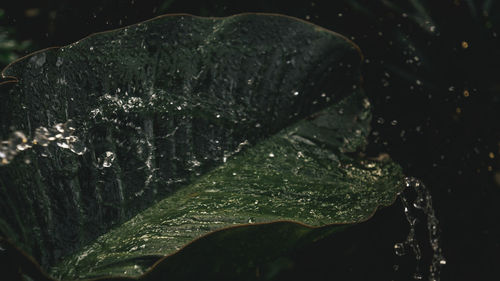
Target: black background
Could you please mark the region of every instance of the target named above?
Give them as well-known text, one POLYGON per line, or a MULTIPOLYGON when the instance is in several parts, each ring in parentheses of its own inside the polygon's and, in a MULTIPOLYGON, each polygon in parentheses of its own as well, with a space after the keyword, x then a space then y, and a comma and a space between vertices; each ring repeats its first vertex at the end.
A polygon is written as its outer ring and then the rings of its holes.
MULTIPOLYGON (((6 13, 0 24, 13 30, 12 36, 19 40, 31 40, 32 44, 29 51, 72 43, 92 33, 108 30, 132 24, 166 13, 187 13, 203 16, 225 16, 243 12, 280 13, 304 19, 347 36, 360 46, 365 56, 364 73, 365 89, 374 107, 373 131, 368 152, 371 157, 386 152, 403 167, 406 175, 417 177, 425 182, 432 192, 437 216, 441 224, 443 250, 448 262, 443 269, 442 280, 500 280, 500 208, 498 202, 500 198, 500 58, 500 29, 500 5, 494 1, 452 0, 428 1, 410 0, 388 1, 375 0, 311 1, 231 1, 227 0, 197 1, 188 0, 60 1, 11 1, 0 6, 6 13)), ((411 280, 415 261, 408 257, 398 258, 392 254, 392 245, 405 237, 409 227, 404 222, 401 205, 397 204, 374 217, 366 237, 349 236, 345 238, 367 252, 355 256, 345 271, 337 272, 334 265, 339 262, 338 253, 340 245, 333 239, 328 239, 311 248, 296 254, 293 266, 283 276, 283 280, 295 277, 330 280, 369 279, 375 276, 386 276, 386 280, 411 280), (398 271, 393 270, 394 263, 402 265, 398 271)), ((425 230, 423 226, 420 235, 425 238, 425 230)))

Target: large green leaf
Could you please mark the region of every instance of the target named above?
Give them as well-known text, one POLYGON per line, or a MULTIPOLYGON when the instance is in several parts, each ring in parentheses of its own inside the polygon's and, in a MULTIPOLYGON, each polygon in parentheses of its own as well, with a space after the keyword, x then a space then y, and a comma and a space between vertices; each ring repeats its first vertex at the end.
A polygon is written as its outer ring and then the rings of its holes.
POLYGON ((46 269, 68 252, 78 251, 53 268, 54 276, 71 279, 115 275, 139 276, 163 256, 170 254, 142 278, 154 280, 160 275, 182 278, 201 272, 235 278, 267 268, 267 275, 280 268, 280 258, 295 249, 338 230, 337 224, 354 223, 368 219, 379 205, 390 205, 401 188, 401 169, 391 161, 381 162, 360 158, 370 124, 370 106, 361 89, 359 50, 352 43, 337 34, 289 17, 270 15, 245 14, 226 18, 201 18, 183 15, 162 17, 119 30, 94 35, 66 47, 45 50, 22 59, 4 70, 3 76, 14 78, 17 83, 1 105, 3 135, 11 125, 30 134, 34 128, 72 119, 88 149, 82 157, 52 146, 22 152, 33 160, 29 166, 18 157, 10 164, 0 168, 1 215, 0 232, 38 259, 46 269), (115 157, 113 163, 102 164, 108 152, 115 157), (200 265, 194 270, 186 260, 200 265), (95 242, 88 242, 103 233, 95 242), (126 220, 121 226, 109 229, 126 220))
MULTIPOLYGON (((315 232, 301 223, 316 227, 342 223, 351 223, 367 220, 379 205, 390 205, 401 188, 401 170, 392 162, 380 163, 352 158, 338 152, 346 149, 345 141, 349 143, 361 143, 368 124, 367 112, 362 106, 362 95, 358 92, 320 113, 311 120, 304 120, 290 127, 235 156, 225 164, 197 179, 191 184, 146 210, 121 226, 100 237, 54 270, 55 276, 84 278, 117 274, 136 275, 144 272, 161 255, 173 253, 192 240, 215 230, 241 224, 286 221, 270 226, 231 228, 208 238, 212 243, 195 242, 191 247, 195 253, 212 253, 212 262, 217 261, 210 270, 230 275, 229 273, 255 271, 255 267, 283 255, 299 243, 304 243, 336 229, 327 227, 315 232), (350 134, 350 137, 339 143, 335 136, 350 134), (263 247, 264 240, 274 247, 263 247), (241 257, 236 263, 234 257, 241 257), (340 116, 339 110, 345 111, 340 116)), ((190 259, 207 259, 206 255, 193 254, 190 259)), ((172 269, 181 270, 179 263, 172 269)), ((186 268, 192 271, 191 265, 186 268)))

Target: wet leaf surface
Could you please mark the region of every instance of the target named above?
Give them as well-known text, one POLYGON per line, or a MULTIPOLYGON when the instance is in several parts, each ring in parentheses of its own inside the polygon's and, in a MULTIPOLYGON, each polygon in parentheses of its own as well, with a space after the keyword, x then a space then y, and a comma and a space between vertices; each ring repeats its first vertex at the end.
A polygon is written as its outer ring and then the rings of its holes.
POLYGON ((206 259, 208 254, 218 266, 211 266, 212 273, 223 272, 241 277, 262 265, 281 267, 279 258, 288 252, 338 230, 335 224, 360 222, 369 218, 379 205, 390 205, 402 187, 400 167, 389 160, 381 162, 361 158, 371 118, 370 104, 361 90, 359 70, 360 56, 357 47, 340 35, 289 17, 270 15, 245 14, 226 18, 200 18, 183 15, 162 17, 122 29, 94 35, 65 47, 46 50, 24 58, 4 70, 4 77, 15 77, 18 82, 0 107, 3 113, 1 132, 6 136, 10 123, 29 134, 36 128, 72 119, 88 150, 81 156, 62 150, 60 146, 36 147, 23 153, 32 159, 30 166, 16 157, 10 164, 0 168, 2 200, 1 232, 37 258, 45 268, 72 251, 79 250, 52 269, 53 276, 67 279, 117 275, 139 276, 164 255, 172 254, 187 244, 181 251, 162 260, 145 278, 177 270, 189 272, 191 267, 179 268, 175 261, 184 255, 206 259))
POLYGON ((338 104, 320 112, 316 118, 302 121, 255 145, 233 156, 225 164, 194 180, 192 184, 181 189, 138 215, 119 227, 98 238, 96 242, 84 248, 53 271, 54 275, 66 278, 84 278, 119 274, 136 275, 143 273, 163 254, 171 254, 192 240, 219 229, 242 224, 287 221, 271 225, 245 226, 241 229, 229 228, 203 240, 216 240, 211 243, 196 241, 188 248, 197 253, 204 252, 221 262, 211 270, 235 272, 248 270, 253 262, 259 263, 280 255, 303 243, 336 230, 332 227, 315 230, 301 224, 318 227, 332 224, 361 222, 369 218, 379 205, 391 205, 402 186, 400 167, 391 162, 383 163, 367 160, 353 159, 339 151, 351 151, 346 143, 362 143, 369 122, 368 113, 362 106, 362 96, 358 91, 338 104), (228 265, 236 254, 253 260, 247 263, 228 265), (336 143, 333 135, 345 135, 349 137, 342 142, 336 143), (263 240, 275 246, 258 249, 263 240), (227 246, 231 250, 222 250, 218 248, 227 246), (345 110, 342 115, 337 114, 340 109, 345 110), (359 131, 359 136, 348 134, 359 131))

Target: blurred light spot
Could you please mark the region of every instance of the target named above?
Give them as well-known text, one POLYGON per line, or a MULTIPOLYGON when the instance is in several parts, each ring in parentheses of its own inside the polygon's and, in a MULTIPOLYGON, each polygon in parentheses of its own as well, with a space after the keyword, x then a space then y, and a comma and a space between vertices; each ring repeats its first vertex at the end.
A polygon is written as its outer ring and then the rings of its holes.
POLYGON ((37 8, 33 8, 25 10, 25 16, 28 17, 35 17, 39 15, 40 14, 40 10, 37 8))
POLYGON ((464 90, 463 94, 464 96, 465 97, 469 97, 470 94, 468 90, 464 90))
POLYGON ((497 171, 495 174, 494 178, 497 185, 500 186, 500 172, 497 171))
POLYGON ((463 49, 467 49, 469 46, 468 42, 464 41, 462 41, 461 45, 463 49))

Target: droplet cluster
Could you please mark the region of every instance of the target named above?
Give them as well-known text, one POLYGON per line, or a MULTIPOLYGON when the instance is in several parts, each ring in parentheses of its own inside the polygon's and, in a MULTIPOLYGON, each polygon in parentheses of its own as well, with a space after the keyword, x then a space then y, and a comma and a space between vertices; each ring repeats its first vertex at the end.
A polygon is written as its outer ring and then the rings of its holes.
POLYGON ((35 146, 47 147, 49 144, 54 143, 60 148, 67 149, 78 155, 82 155, 86 152, 86 148, 77 136, 74 135, 75 127, 73 120, 69 120, 64 123, 58 123, 51 127, 39 127, 35 130, 32 138, 27 137, 22 131, 14 131, 7 140, 2 141, 0 144, 0 166, 9 164, 18 154, 35 146))

